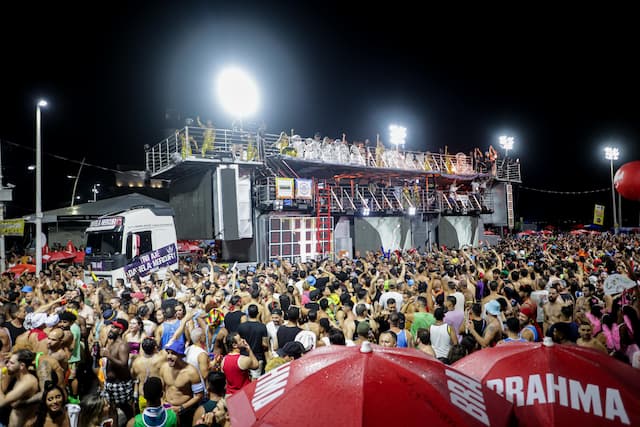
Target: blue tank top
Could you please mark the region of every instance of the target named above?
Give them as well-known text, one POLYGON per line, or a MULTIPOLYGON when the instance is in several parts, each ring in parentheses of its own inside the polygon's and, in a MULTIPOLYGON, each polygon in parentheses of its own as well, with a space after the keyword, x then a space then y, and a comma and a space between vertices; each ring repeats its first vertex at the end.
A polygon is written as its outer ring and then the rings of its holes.
POLYGON ((402 329, 397 335, 397 347, 401 347, 404 348, 408 347, 408 345, 406 337, 406 330, 402 329))
MULTIPOLYGON (((163 327, 163 332, 161 338, 161 348, 164 349, 166 345, 177 330, 180 325, 180 320, 176 319, 173 323, 166 322, 166 321, 162 323, 163 327)), ((184 343, 184 333, 175 341, 184 343)))
POLYGON ((508 338, 504 338, 502 341, 507 343, 510 342, 527 342, 527 340, 523 338, 513 339, 514 338, 506 337, 508 338))

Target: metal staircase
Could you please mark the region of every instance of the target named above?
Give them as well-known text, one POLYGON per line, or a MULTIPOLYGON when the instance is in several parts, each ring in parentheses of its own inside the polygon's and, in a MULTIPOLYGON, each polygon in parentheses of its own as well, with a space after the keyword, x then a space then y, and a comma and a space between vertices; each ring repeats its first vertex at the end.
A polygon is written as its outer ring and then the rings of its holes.
POLYGON ((333 232, 332 227, 331 204, 332 192, 331 190, 325 181, 316 181, 315 189, 316 205, 316 254, 322 256, 330 256, 332 252, 332 242, 333 232))

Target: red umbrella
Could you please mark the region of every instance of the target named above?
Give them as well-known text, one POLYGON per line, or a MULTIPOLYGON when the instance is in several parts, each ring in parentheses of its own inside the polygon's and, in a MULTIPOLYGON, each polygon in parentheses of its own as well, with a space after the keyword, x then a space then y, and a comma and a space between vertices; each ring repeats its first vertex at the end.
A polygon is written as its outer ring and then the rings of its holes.
POLYGON ((246 426, 311 427, 332 424, 342 427, 371 426, 506 426, 513 420, 510 403, 458 371, 417 350, 411 349, 385 348, 366 343, 361 347, 330 346, 318 348, 302 358, 278 367, 246 386, 227 400, 232 426, 246 426))
POLYGON ((180 240, 177 242, 178 252, 185 253, 194 253, 203 252, 203 249, 199 246, 197 242, 184 240, 180 240))
POLYGON ((33 264, 16 264, 16 265, 8 269, 7 271, 14 274, 18 276, 24 272, 25 271, 33 273, 35 273, 37 267, 33 264))
POLYGON ((75 253, 64 251, 53 251, 42 255, 42 259, 44 263, 50 263, 62 261, 68 261, 72 260, 76 257, 75 253))
POLYGON ((544 343, 515 343, 486 349, 473 353, 454 364, 455 368, 475 378, 515 403, 515 413, 519 426, 543 426, 562 425, 585 426, 603 426, 640 425, 640 371, 603 353, 577 346, 555 345, 548 341, 544 343))
POLYGON ((78 264, 83 264, 84 262, 85 256, 85 252, 83 251, 77 251, 75 252, 75 256, 73 259, 73 263, 78 264))

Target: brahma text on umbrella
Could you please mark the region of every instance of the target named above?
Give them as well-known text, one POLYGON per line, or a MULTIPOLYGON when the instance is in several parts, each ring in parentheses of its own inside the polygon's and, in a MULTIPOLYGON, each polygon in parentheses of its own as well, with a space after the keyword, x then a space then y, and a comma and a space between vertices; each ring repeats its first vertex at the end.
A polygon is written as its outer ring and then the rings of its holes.
POLYGON ((251 403, 254 411, 257 411, 264 407, 276 399, 284 393, 286 386, 290 369, 290 363, 287 363, 272 370, 259 378, 256 383, 256 387, 252 399, 251 403))
POLYGON ((546 375, 534 374, 527 377, 515 376, 487 380, 487 386, 518 406, 529 406, 538 404, 553 403, 602 417, 612 421, 618 419, 621 423, 629 425, 630 421, 619 390, 614 388, 607 388, 603 390, 600 386, 593 384, 586 384, 585 388, 580 381, 548 373, 546 375), (602 404, 604 400, 604 409, 602 404))
POLYGON ((486 406, 482 392, 482 387, 480 383, 453 370, 445 369, 446 374, 448 378, 447 384, 450 394, 450 401, 457 407, 468 414, 472 416, 485 425, 489 426, 489 418, 486 411, 486 406))

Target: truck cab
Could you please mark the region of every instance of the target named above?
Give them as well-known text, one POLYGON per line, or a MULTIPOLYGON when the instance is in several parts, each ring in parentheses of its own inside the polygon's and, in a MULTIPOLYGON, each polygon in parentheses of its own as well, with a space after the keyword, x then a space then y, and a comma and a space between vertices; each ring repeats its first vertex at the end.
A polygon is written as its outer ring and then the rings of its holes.
POLYGON ((103 279, 113 285, 119 277, 126 282, 132 277, 137 276, 144 278, 156 271, 163 278, 167 268, 175 269, 178 265, 178 256, 176 234, 172 208, 136 207, 128 210, 119 212, 94 220, 86 230, 85 269, 84 282, 90 282, 103 279))

